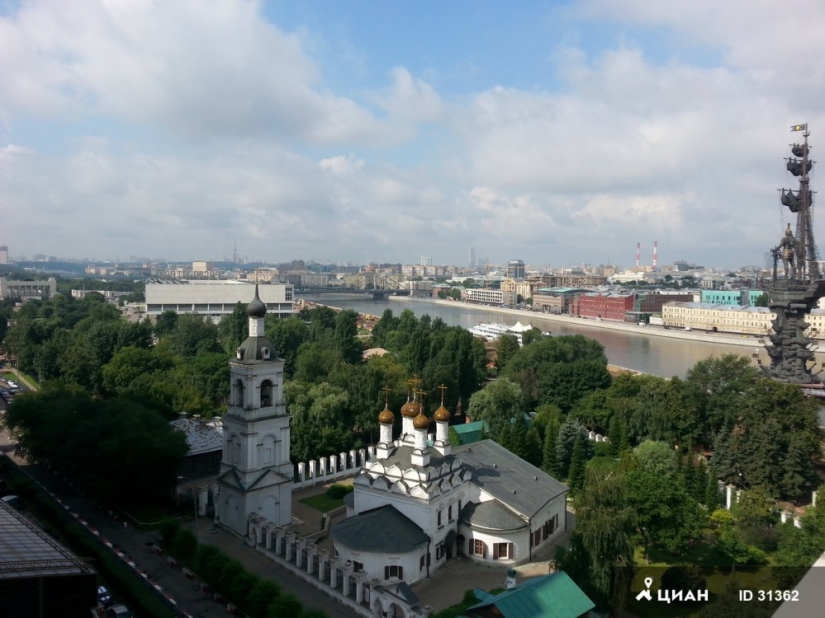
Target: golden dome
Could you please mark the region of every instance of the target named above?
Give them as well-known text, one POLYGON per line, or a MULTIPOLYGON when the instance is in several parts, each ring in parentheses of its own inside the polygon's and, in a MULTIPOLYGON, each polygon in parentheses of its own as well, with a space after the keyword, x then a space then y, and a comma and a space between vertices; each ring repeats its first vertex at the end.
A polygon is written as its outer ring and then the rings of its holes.
POLYGON ((423 410, 413 419, 413 425, 415 429, 425 429, 425 430, 429 428, 430 420, 423 412, 423 410))
POLYGON ((386 406, 379 415, 378 422, 382 424, 392 424, 394 420, 394 415, 390 409, 386 406))
POLYGON ((435 411, 433 419, 437 421, 445 422, 443 421, 449 421, 450 417, 450 412, 446 409, 443 404, 435 411))
POLYGON ((421 404, 414 398, 412 400, 407 402, 402 406, 401 411, 402 416, 406 417, 413 418, 420 414, 422 410, 421 404))

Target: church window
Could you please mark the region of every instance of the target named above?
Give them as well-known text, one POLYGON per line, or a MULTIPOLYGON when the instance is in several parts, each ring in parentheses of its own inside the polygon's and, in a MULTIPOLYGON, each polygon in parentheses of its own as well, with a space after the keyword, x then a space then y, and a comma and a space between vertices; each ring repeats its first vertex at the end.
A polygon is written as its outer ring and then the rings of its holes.
POLYGON ((437 525, 438 527, 442 527, 442 511, 440 508, 437 513, 437 525))
POLYGON ((426 554, 424 555, 422 555, 420 559, 420 570, 424 570, 426 566, 426 554))
POLYGON ((238 379, 235 384, 234 395, 234 405, 243 407, 244 403, 244 386, 242 380, 238 379))
POLYGON ((445 552, 444 551, 444 545, 443 543, 439 543, 436 547, 436 560, 440 560, 443 556, 445 552))
POLYGON ((510 559, 514 558, 514 543, 493 543, 493 558, 499 560, 506 559, 510 559))
POLYGON ((452 522, 454 520, 453 515, 453 507, 454 506, 450 505, 448 507, 448 521, 452 522))
POLYGON ((260 391, 261 407, 268 407, 272 405, 272 382, 269 380, 264 380, 261 384, 260 391))
POLYGON ((484 541, 479 539, 469 539, 469 553, 481 556, 486 558, 486 549, 484 541))
POLYGON ((364 568, 363 567, 363 563, 357 562, 358 561, 353 561, 353 571, 356 572, 363 572, 364 568))
POLYGON ((385 581, 392 578, 403 579, 403 568, 398 565, 393 565, 389 566, 385 566, 385 581))

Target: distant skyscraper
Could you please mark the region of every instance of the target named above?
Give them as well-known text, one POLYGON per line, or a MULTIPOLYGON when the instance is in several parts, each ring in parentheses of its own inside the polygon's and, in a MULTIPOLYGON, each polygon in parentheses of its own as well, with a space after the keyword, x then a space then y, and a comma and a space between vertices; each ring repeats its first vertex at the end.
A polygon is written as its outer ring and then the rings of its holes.
POLYGON ((9 263, 8 256, 8 247, 6 246, 0 246, 0 264, 7 264, 9 263))
POLYGON ((469 268, 474 269, 476 266, 475 248, 471 247, 470 249, 469 247, 469 268))
POLYGON ((430 257, 424 256, 422 255, 420 259, 420 266, 431 266, 432 264, 432 258, 430 257))
POLYGON ((525 265, 523 261, 517 259, 515 260, 510 260, 507 265, 507 277, 514 279, 523 279, 525 276, 525 265))

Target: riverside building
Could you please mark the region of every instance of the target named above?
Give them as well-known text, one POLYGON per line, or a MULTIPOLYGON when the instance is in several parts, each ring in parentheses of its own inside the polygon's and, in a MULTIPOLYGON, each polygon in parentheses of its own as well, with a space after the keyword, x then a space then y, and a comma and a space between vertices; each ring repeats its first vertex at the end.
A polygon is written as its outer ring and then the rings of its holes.
MULTIPOLYGON (((232 313, 237 303, 248 303, 254 298, 255 286, 249 282, 232 280, 166 280, 147 283, 145 291, 147 315, 157 317, 165 311, 174 311, 178 313, 196 313, 208 316, 214 321, 219 321, 224 316, 232 313)), ((259 294, 262 301, 266 306, 267 312, 281 317, 287 317, 293 314, 293 286, 289 284, 272 284, 260 284, 259 294)))

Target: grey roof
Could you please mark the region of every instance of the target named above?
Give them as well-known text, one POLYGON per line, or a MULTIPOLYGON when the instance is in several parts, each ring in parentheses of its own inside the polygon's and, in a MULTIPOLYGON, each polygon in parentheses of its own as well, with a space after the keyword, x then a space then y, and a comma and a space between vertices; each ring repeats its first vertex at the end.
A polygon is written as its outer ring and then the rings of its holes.
POLYGON ((430 541, 430 539, 423 530, 391 505, 386 505, 348 518, 334 526, 331 531, 334 540, 353 550, 391 554, 399 554, 408 553, 430 541))
POLYGON ((188 455, 193 455, 207 452, 211 452, 222 449, 223 444, 222 425, 216 425, 202 420, 186 418, 179 418, 169 423, 173 428, 184 433, 186 436, 187 444, 189 448, 188 455))
POLYGON ((512 453, 492 440, 485 440, 475 443, 454 447, 452 453, 461 460, 464 468, 472 473, 472 483, 525 517, 531 518, 549 501, 569 491, 567 486, 512 453))
POLYGON ((350 508, 354 508, 354 491, 353 491, 346 493, 343 498, 343 501, 346 506, 350 508))
POLYGON ((61 575, 92 574, 95 570, 81 561, 19 514, 4 502, 0 500, 0 580, 61 575))
POLYGON ((236 358, 231 362, 246 364, 263 361, 264 362, 271 362, 277 360, 277 352, 275 346, 265 337, 248 337, 239 347, 236 352, 236 358))
POLYGON ((530 524, 496 500, 479 503, 469 503, 463 507, 460 516, 462 522, 470 525, 474 528, 483 528, 488 530, 509 531, 519 529, 530 524))

